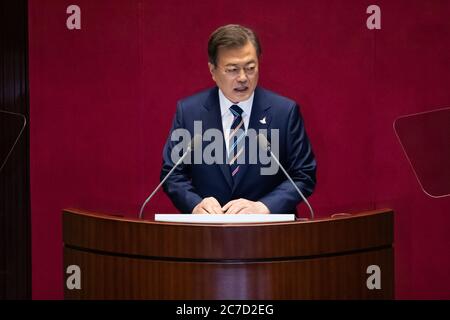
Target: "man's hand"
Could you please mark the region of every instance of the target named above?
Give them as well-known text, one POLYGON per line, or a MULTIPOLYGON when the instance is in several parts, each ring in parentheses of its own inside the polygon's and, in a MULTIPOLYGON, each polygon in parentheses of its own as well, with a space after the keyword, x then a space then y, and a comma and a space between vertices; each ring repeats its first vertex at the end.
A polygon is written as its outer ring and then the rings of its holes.
POLYGON ((224 213, 219 202, 213 197, 207 197, 209 198, 205 198, 193 209, 192 213, 195 214, 222 214, 224 213))
POLYGON ((258 201, 256 202, 240 198, 242 199, 233 200, 227 203, 222 209, 225 214, 270 214, 269 209, 262 202, 258 201))

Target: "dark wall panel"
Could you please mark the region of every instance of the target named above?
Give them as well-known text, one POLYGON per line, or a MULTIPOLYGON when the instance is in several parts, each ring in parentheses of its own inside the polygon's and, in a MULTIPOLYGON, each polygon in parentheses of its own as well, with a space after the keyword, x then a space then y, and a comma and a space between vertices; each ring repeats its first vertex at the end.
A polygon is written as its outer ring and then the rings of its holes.
POLYGON ((29 114, 28 81, 28 45, 27 0, 22 0, 0 1, 0 299, 26 299, 31 297, 31 264, 29 182, 29 139, 28 124, 22 129, 29 114), (20 133, 20 138, 16 139, 20 133))

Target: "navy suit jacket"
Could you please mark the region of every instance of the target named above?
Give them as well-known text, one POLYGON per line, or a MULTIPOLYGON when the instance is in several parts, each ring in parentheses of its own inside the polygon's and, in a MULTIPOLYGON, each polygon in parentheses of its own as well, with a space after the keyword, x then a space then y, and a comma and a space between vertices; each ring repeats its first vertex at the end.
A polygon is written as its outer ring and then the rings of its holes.
MULTIPOLYGON (((272 213, 296 213, 296 205, 302 201, 301 197, 280 169, 275 175, 260 175, 261 164, 242 164, 234 184, 228 164, 183 164, 176 168, 172 175, 168 178, 163 187, 166 193, 180 212, 191 213, 195 206, 205 197, 215 197, 222 206, 231 200, 241 198, 264 203, 272 213)), ((248 127, 256 130, 263 129, 279 129, 279 157, 280 161, 304 195, 309 196, 313 192, 316 181, 316 161, 308 138, 305 129, 298 105, 294 101, 257 86, 255 93, 248 127)), ((181 128, 187 129, 193 138, 194 134, 194 121, 202 121, 203 131, 213 128, 223 131, 218 92, 218 88, 214 87, 179 101, 170 134, 176 129, 181 128)), ((172 149, 179 141, 171 141, 170 135, 163 150, 163 162, 161 174, 161 181, 174 166, 171 158, 172 149)), ((224 149, 225 144, 222 140, 224 149)))

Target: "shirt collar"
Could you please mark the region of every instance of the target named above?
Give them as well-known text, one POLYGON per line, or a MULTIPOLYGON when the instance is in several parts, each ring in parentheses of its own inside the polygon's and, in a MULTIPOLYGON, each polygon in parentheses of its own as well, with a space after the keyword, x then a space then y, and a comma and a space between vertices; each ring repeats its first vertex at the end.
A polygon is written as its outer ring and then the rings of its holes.
MULTIPOLYGON (((226 98, 221 89, 219 87, 219 100, 222 118, 227 112, 232 112, 228 109, 232 106, 236 104, 232 102, 227 98, 226 98)), ((246 100, 240 102, 235 105, 238 105, 243 111, 243 116, 250 116, 252 108, 252 106, 254 98, 254 91, 251 96, 246 100)))

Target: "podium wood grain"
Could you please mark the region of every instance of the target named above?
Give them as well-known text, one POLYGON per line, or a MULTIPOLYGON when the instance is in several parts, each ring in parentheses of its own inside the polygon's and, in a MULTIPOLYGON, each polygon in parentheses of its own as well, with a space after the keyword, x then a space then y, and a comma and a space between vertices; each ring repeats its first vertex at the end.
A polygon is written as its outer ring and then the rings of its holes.
POLYGON ((78 265, 81 270, 81 290, 65 288, 65 298, 70 299, 392 299, 394 295, 393 244, 393 211, 388 209, 365 212, 344 217, 280 223, 229 225, 208 225, 154 222, 123 218, 73 209, 63 211, 64 271, 68 265, 78 265), (367 289, 366 281, 369 276, 366 272, 369 265, 378 265, 381 270, 381 289, 367 289))

